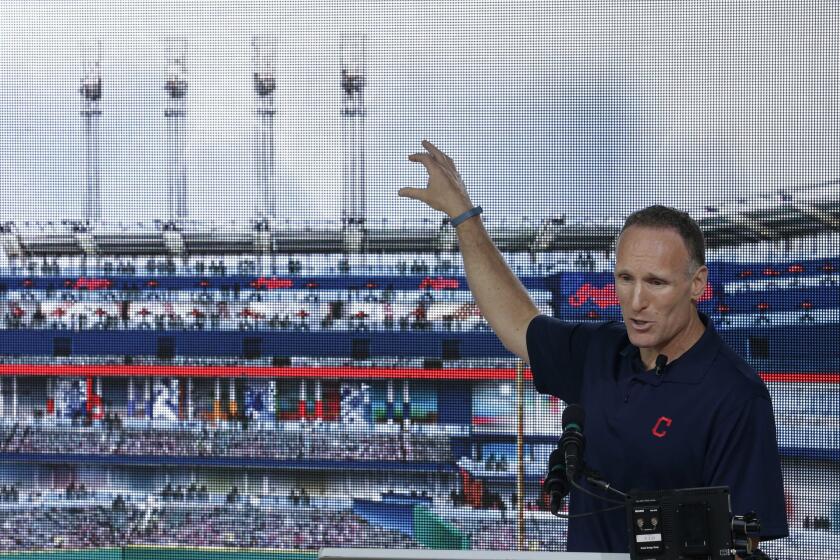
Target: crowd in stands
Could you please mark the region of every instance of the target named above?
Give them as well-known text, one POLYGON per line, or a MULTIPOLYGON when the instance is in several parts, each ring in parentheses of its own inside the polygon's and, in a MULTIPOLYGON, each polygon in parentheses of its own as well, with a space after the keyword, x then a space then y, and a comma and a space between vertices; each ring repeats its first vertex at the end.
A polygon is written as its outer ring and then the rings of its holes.
MULTIPOLYGON (((284 366, 297 367, 339 367, 351 365, 363 365, 367 367, 402 368, 420 368, 429 367, 427 358, 415 356, 378 356, 363 360, 355 360, 349 357, 315 356, 290 356, 284 366)), ((187 356, 177 355, 171 358, 163 359, 150 355, 130 355, 130 364, 139 365, 193 366, 211 367, 226 366, 274 366, 271 356, 249 359, 237 356, 187 356)), ((52 365, 58 363, 66 365, 126 365, 126 357, 122 355, 106 354, 100 355, 82 355, 61 357, 47 356, 0 356, 0 364, 52 365)), ((511 357, 473 357, 442 361, 441 368, 501 368, 506 369, 515 367, 517 360, 511 357)))
POLYGON ((192 546, 205 546, 263 548, 301 550, 316 550, 326 546, 339 547, 417 548, 420 544, 404 534, 369 524, 348 510, 335 511, 316 507, 299 507, 292 512, 281 510, 269 510, 242 505, 224 508, 205 509, 185 512, 181 515, 169 515, 165 512, 157 518, 151 530, 131 544, 175 544, 187 543, 192 546))
MULTIPOLYGON (((59 276, 83 272, 88 274, 128 276, 142 275, 155 276, 193 275, 225 276, 231 274, 255 274, 257 270, 257 262, 250 258, 239 258, 234 263, 221 259, 194 258, 187 261, 175 260, 170 257, 113 257, 100 259, 95 262, 85 263, 84 270, 80 270, 80 265, 72 263, 72 259, 43 258, 39 260, 31 259, 16 264, 12 269, 15 273, 30 276, 59 276)), ((288 259, 287 269, 289 273, 300 266, 294 264, 294 259, 288 259)))
POLYGON ((294 550, 316 550, 325 546, 346 547, 418 548, 419 544, 408 536, 370 524, 348 510, 334 510, 317 507, 271 508, 254 507, 246 500, 238 500, 221 505, 160 503, 133 503, 119 497, 109 506, 86 504, 39 505, 0 510, 0 551, 59 549, 85 549, 135 545, 170 545, 200 547, 263 548, 294 550))
MULTIPOLYGON (((275 290, 272 286, 285 280, 272 277, 258 282, 253 275, 256 265, 251 259, 237 263, 237 272, 250 275, 214 289, 162 290, 140 284, 129 289, 90 285, 107 279, 88 279, 84 286, 7 291, 0 284, 0 328, 11 329, 125 330, 241 330, 306 331, 315 330, 412 332, 417 331, 487 331, 489 327, 465 286, 427 286, 413 290, 396 290, 389 286, 375 288, 330 290, 291 288, 291 284, 275 290)), ((796 312, 800 321, 814 322, 814 310, 826 305, 815 302, 825 287, 837 286, 837 274, 822 273, 818 276, 784 275, 785 282, 802 282, 801 289, 811 285, 811 292, 770 301, 750 301, 750 281, 770 292, 778 285, 776 276, 747 281, 740 278, 716 289, 713 313, 718 324, 730 325, 734 314, 748 314, 758 325, 771 323, 770 314, 780 312, 796 312), (805 282, 809 279, 820 278, 817 284, 805 282)), ((590 254, 578 253, 571 262, 571 269, 592 272, 603 269, 590 254)), ((418 275, 442 273, 428 270, 421 258, 396 267, 401 273, 418 275)), ((146 264, 151 274, 174 274, 174 263, 152 259, 146 264)), ((551 293, 531 291, 543 313, 551 313, 551 293)), ((224 269, 224 261, 210 261, 207 266, 217 271, 224 269)), ((290 270, 297 270, 302 264, 293 258, 288 261, 290 270)), ((447 264, 445 273, 462 273, 452 269, 455 265, 447 264)), ((53 271, 57 265, 50 264, 45 270, 53 271)))
MULTIPOLYGON (((182 485, 174 485, 168 482, 158 495, 165 502, 169 501, 204 502, 209 501, 210 497, 208 489, 205 484, 198 484, 194 482, 185 487, 182 485)), ((227 496, 228 503, 235 501, 238 494, 238 490, 234 485, 227 496)))
POLYGON ((65 500, 86 500, 92 497, 92 493, 87 488, 83 482, 76 484, 75 482, 71 482, 65 489, 65 500))
MULTIPOLYGON (((0 294, 1 327, 7 329, 108 330, 257 330, 294 331, 327 330, 362 331, 464 331, 487 330, 488 326, 468 291, 398 290, 387 289, 381 290, 338 290, 330 291, 294 290, 266 293, 251 289, 225 292, 219 290, 168 292, 149 290, 133 293, 110 291, 81 293, 70 290, 28 291, 0 294)), ((547 313, 549 294, 536 294, 547 313)))
POLYGON ((0 488, 0 502, 18 502, 20 498, 19 490, 15 484, 8 485, 4 484, 0 488))
MULTIPOLYGON (((1 500, 16 502, 0 509, 0 551, 59 549, 83 549, 132 545, 175 545, 179 546, 315 550, 325 546, 337 547, 420 548, 420 544, 404 534, 372 525, 343 507, 326 505, 313 501, 305 488, 292 488, 287 497, 270 503, 242 494, 235 484, 222 495, 209 493, 206 485, 193 482, 188 485, 167 483, 164 487, 149 495, 89 491, 83 483, 70 482, 62 493, 50 500, 38 492, 38 500, 19 500, 17 486, 4 484, 2 490, 15 497, 1 500)), ((517 548, 515 516, 496 518, 475 515, 476 509, 460 507, 448 510, 450 521, 471 538, 472 548, 510 550, 517 548)), ((526 539, 529 548, 537 547, 541 550, 560 550, 560 521, 529 515, 526 539)), ((427 492, 412 491, 412 496, 427 497, 427 492)))
POLYGON ((311 500, 309 493, 307 492, 305 488, 294 488, 289 492, 288 498, 291 503, 296 506, 301 505, 306 507, 310 506, 311 500))
MULTIPOLYGON (((5 272, 32 277, 56 277, 72 275, 131 276, 198 276, 219 277, 265 274, 302 275, 328 275, 371 274, 400 276, 438 274, 463 275, 463 266, 459 255, 405 254, 368 256, 358 263, 342 255, 325 255, 317 254, 302 256, 280 255, 260 261, 251 256, 174 258, 165 256, 153 257, 105 257, 98 259, 87 259, 83 266, 78 258, 56 258, 22 259, 9 264, 5 272)), ((611 262, 609 255, 591 251, 570 251, 541 254, 536 256, 518 254, 505 254, 506 259, 515 267, 517 273, 544 274, 559 270, 598 271, 606 269, 611 262)))
POLYGON ((453 462, 450 443, 447 436, 404 431, 385 433, 355 428, 351 430, 330 429, 324 430, 315 428, 304 431, 287 431, 274 429, 252 428, 248 430, 182 429, 160 425, 143 428, 112 425, 112 429, 104 429, 94 426, 70 426, 50 424, 0 424, 0 453, 18 453, 93 454, 149 456, 223 457, 261 458, 279 460, 365 460, 421 462, 453 462))

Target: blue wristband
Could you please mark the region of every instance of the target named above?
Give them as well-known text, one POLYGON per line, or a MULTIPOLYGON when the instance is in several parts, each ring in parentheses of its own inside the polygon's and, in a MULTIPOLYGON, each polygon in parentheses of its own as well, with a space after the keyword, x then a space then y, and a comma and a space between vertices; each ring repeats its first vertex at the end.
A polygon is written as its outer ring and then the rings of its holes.
POLYGON ((468 219, 475 216, 480 215, 483 211, 482 206, 475 206, 469 210, 451 219, 451 226, 456 227, 468 219))

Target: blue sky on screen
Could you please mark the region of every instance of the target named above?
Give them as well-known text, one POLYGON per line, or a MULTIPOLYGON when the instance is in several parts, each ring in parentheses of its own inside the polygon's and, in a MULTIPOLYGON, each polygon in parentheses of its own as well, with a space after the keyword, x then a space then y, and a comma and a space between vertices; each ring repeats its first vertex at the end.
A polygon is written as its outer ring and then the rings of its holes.
POLYGON ((797 187, 840 177, 840 40, 840 13, 835 2, 746 4, 566 2, 550 2, 204 3, 87 2, 40 4, 5 2, 0 7, 0 183, 0 219, 73 218, 83 214, 84 135, 79 88, 83 44, 101 40, 104 89, 100 135, 103 208, 106 217, 120 220, 166 217, 164 37, 185 36, 189 79, 187 153, 190 218, 234 218, 251 216, 256 191, 252 152, 254 119, 250 37, 271 32, 278 37, 278 79, 276 132, 279 215, 284 218, 334 218, 339 215, 342 165, 339 71, 340 36, 352 30, 367 35, 367 174, 369 218, 433 217, 436 213, 395 196, 399 186, 422 186, 424 173, 405 159, 426 136, 455 158, 474 198, 490 215, 511 217, 565 214, 599 219, 657 201, 691 209, 711 203, 726 204, 761 189, 797 187))

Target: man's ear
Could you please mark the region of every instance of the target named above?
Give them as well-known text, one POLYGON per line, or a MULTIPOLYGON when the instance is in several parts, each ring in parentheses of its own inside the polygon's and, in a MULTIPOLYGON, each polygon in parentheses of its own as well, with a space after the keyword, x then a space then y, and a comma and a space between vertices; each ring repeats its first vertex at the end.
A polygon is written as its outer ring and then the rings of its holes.
POLYGON ((708 278, 708 269, 706 265, 702 265, 694 272, 692 277, 691 298, 694 303, 698 303, 706 289, 708 278))

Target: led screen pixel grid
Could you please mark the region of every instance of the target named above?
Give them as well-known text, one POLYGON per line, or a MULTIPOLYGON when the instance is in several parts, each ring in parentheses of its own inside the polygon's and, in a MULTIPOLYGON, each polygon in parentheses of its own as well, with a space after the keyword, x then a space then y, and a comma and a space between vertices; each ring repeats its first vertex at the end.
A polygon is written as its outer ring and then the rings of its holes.
POLYGON ((613 237, 629 212, 655 202, 683 208, 702 224, 709 247, 710 289, 699 304, 734 350, 762 375, 773 399, 791 537, 762 546, 775 559, 835 558, 840 551, 840 368, 838 122, 837 3, 761 4, 461 3, 215 4, 141 4, 105 2, 31 7, 9 2, 0 9, 3 89, 0 93, 0 382, 0 551, 72 549, 90 554, 132 544, 160 558, 210 547, 311 554, 322 546, 423 547, 564 550, 567 524, 547 513, 539 484, 558 435, 564 402, 534 391, 527 372, 522 396, 524 500, 517 484, 518 362, 498 341, 470 295, 452 231, 441 214, 395 194, 400 187, 424 185, 425 173, 405 159, 428 137, 454 158, 492 236, 542 313, 574 321, 621 320, 613 283, 613 237), (524 501, 524 533, 520 533, 516 508, 524 501))

